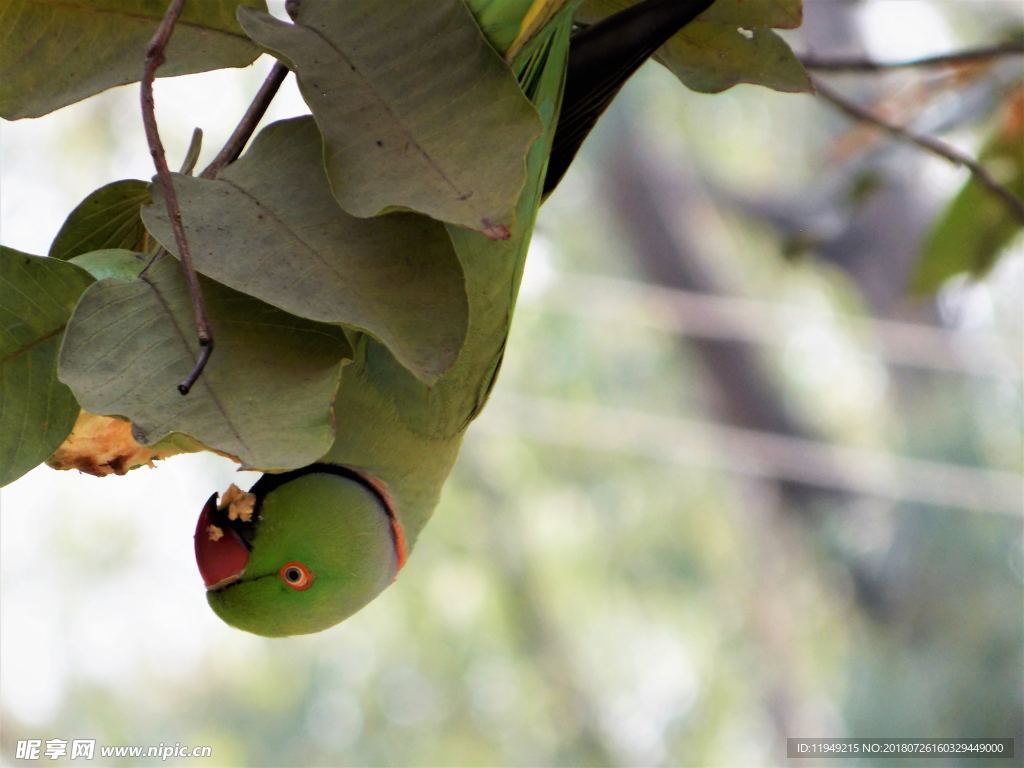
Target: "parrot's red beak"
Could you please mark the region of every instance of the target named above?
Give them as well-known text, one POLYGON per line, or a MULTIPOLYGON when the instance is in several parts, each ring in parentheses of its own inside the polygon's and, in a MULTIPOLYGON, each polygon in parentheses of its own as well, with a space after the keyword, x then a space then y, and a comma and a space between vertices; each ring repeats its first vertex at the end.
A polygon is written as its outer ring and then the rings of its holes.
POLYGON ((196 561, 201 575, 208 590, 216 589, 238 580, 241 576, 248 562, 249 550, 239 535, 232 527, 216 524, 213 518, 217 510, 217 496, 215 492, 206 503, 199 517, 194 537, 196 561))

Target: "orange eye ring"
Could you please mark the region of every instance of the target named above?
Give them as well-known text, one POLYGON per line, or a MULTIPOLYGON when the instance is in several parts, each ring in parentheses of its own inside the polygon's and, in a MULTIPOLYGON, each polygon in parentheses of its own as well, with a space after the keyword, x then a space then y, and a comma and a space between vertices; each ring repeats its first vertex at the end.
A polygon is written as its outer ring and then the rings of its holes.
POLYGON ((284 564, 279 570, 279 575, 283 582, 292 589, 298 591, 302 591, 311 587, 314 580, 314 576, 305 565, 296 561, 292 561, 284 564))

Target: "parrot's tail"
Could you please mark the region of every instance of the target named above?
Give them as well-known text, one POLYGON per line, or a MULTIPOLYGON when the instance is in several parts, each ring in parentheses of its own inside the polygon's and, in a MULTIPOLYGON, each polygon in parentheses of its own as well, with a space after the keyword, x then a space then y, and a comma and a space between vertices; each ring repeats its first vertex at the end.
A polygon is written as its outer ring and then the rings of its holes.
POLYGON ((567 76, 562 106, 544 186, 545 197, 558 185, 588 134, 629 77, 670 38, 713 4, 714 0, 646 0, 574 33, 571 39, 567 76))

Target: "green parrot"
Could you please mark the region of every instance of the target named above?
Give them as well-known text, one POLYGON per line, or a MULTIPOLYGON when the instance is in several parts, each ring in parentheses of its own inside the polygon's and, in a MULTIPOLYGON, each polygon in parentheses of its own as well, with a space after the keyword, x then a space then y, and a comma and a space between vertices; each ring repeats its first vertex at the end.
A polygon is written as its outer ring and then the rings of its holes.
POLYGON ((646 0, 583 30, 573 25, 570 3, 511 62, 522 87, 539 112, 546 130, 529 151, 527 183, 517 206, 518 231, 511 239, 494 243, 481 234, 451 226, 448 230, 464 270, 470 313, 467 337, 455 365, 433 387, 427 387, 405 370, 382 344, 364 334, 352 333, 354 360, 346 369, 336 400, 337 438, 330 451, 316 464, 280 474, 264 474, 245 495, 235 490, 219 504, 214 493, 200 514, 195 533, 195 553, 211 607, 228 624, 264 636, 284 636, 316 632, 337 624, 370 602, 395 579, 438 502, 441 490, 454 464, 465 431, 483 407, 498 375, 537 208, 560 181, 587 134, 626 80, 674 33, 709 7, 714 0, 646 0))

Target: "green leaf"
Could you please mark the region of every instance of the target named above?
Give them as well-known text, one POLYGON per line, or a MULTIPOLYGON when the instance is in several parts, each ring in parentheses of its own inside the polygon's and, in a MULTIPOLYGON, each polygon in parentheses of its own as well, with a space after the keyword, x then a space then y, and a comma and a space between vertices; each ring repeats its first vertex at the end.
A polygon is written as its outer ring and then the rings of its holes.
POLYGON ((805 70, 785 41, 770 29, 757 28, 741 30, 732 25, 724 25, 697 20, 676 35, 656 58, 678 77, 687 87, 702 93, 717 93, 741 83, 758 84, 781 92, 805 92, 811 90, 811 83, 805 70))
MULTIPOLYGON (((1005 248, 1022 231, 1021 223, 1005 203, 972 177, 937 219, 925 240, 921 257, 911 282, 911 292, 919 294, 934 293, 949 277, 966 272, 977 278, 989 271, 1005 248)), ((979 159, 996 179, 1019 198, 1024 199, 1024 94, 1017 94, 995 135, 983 147, 979 159)))
POLYGON ((70 390, 57 380, 57 356, 65 326, 76 301, 92 281, 87 273, 75 266, 58 260, 34 256, 0 245, 0 486, 6 485, 48 458, 69 433, 80 410, 70 390))
POLYGON ((302 0, 294 26, 243 8, 238 17, 249 35, 296 71, 299 87, 324 136, 324 160, 334 195, 343 209, 355 216, 368 217, 399 209, 412 210, 502 239, 508 237, 515 204, 525 182, 525 155, 542 130, 539 118, 501 57, 490 47, 462 0, 410 0, 385 4, 377 0, 302 0))
POLYGON ((741 25, 746 28, 768 28, 795 29, 801 26, 803 15, 803 0, 717 0, 700 18, 705 21, 721 24, 730 24, 741 25))
MULTIPOLYGON (((321 160, 321 140, 313 119, 306 117, 275 123, 262 130, 245 156, 224 170, 216 181, 175 175, 174 181, 192 254, 199 271, 220 282, 301 317, 351 326, 369 332, 392 350, 401 363, 429 383, 448 368, 457 356, 466 332, 468 309, 461 267, 443 225, 419 215, 397 214, 365 220, 347 215, 331 196, 321 160)), ((171 252, 178 252, 158 186, 154 185, 155 204, 143 209, 143 218, 151 233, 171 252)))
POLYGON ((89 194, 68 216, 50 247, 49 256, 58 259, 66 259, 92 251, 107 249, 143 250, 146 232, 141 220, 140 207, 150 201, 149 184, 143 181, 130 179, 110 183, 89 194))
POLYGON ((198 349, 193 323, 190 297, 178 262, 166 257, 151 268, 145 278, 131 281, 105 280, 93 284, 82 297, 68 325, 60 357, 60 378, 75 391, 82 407, 93 413, 130 418, 137 440, 153 446, 174 432, 186 434, 209 448, 237 457, 247 469, 284 470, 309 464, 324 454, 333 442, 332 404, 344 359, 352 356, 342 329, 298 318, 204 278, 201 282, 217 345, 203 374, 188 396, 180 396, 175 387, 193 367, 198 349))
POLYGON ((188 148, 180 169, 180 173, 191 176, 198 161, 202 148, 203 133, 201 128, 195 127, 193 131, 188 148))
POLYGON ((999 254, 1020 230, 1020 223, 1008 213, 1004 204, 976 182, 970 181, 940 216, 926 238, 921 257, 911 282, 911 291, 916 294, 934 293, 949 277, 966 272, 977 278, 984 275, 994 264, 999 254))
POLYGON ((115 278, 125 280, 135 279, 149 260, 145 255, 126 249, 103 249, 82 254, 71 259, 70 262, 84 269, 96 280, 110 279, 115 278))
MULTIPOLYGON (((0 0, 0 118, 15 119, 40 116, 118 85, 140 80, 146 48, 166 10, 168 0, 90 0, 86 2, 55 2, 51 0, 0 0)), ((192 73, 227 67, 248 66, 260 52, 242 33, 234 16, 239 5, 266 8, 264 0, 203 0, 186 4, 166 52, 166 61, 157 72, 162 77, 192 73)))
MULTIPOLYGON (((757 84, 785 92, 803 92, 812 90, 809 77, 790 47, 772 28, 797 28, 802 20, 802 0, 718 0, 705 12, 679 32, 654 56, 692 90, 705 93, 719 92, 741 83, 757 84)), ((634 4, 637 0, 586 0, 578 15, 580 22, 593 23, 634 4)))

